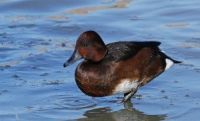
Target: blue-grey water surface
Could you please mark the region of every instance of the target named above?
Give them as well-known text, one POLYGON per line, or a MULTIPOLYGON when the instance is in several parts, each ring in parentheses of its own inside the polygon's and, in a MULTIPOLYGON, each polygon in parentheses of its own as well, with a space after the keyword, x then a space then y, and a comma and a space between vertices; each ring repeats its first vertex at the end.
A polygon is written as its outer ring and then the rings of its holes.
POLYGON ((200 0, 114 0, 16 0, 1 0, 0 3, 0 121, 66 121, 70 120, 91 121, 159 121, 163 120, 170 121, 200 121, 200 14, 200 0), (118 95, 94 99, 83 94, 78 88, 74 80, 74 73, 77 63, 67 68, 63 68, 63 63, 71 54, 74 48, 75 42, 80 33, 87 30, 95 30, 100 34, 106 43, 117 41, 126 41, 135 40, 139 41, 152 40, 162 42, 161 48, 169 55, 174 58, 183 61, 182 64, 174 66, 147 85, 141 88, 132 99, 132 103, 125 106, 119 102, 123 95, 118 95))

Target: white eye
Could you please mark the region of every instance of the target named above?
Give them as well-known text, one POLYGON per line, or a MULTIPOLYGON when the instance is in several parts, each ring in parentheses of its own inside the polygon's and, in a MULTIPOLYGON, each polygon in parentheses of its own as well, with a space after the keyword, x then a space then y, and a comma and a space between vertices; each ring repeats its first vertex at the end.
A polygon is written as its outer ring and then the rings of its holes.
POLYGON ((84 42, 83 47, 87 47, 88 45, 89 44, 85 43, 84 42))
POLYGON ((82 41, 82 46, 84 47, 88 47, 88 42, 85 40, 82 41))

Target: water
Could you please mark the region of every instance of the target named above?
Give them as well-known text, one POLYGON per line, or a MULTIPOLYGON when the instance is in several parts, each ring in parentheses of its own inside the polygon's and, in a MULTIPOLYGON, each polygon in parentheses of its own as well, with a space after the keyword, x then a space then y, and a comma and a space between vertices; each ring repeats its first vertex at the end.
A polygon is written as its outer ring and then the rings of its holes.
POLYGON ((46 1, 38 0, 1 0, 0 3, 0 121, 66 121, 70 120, 91 121, 95 120, 100 121, 106 120, 111 121, 125 121, 139 120, 158 121, 162 120, 177 121, 198 121, 200 118, 200 90, 199 86, 200 68, 200 15, 200 0, 194 0, 193 1, 185 0, 180 1, 174 0, 167 0, 163 1, 157 0, 100 0, 96 1, 92 0, 78 0, 74 1, 66 0, 50 0, 46 1), (132 104, 123 105, 117 102, 122 99, 122 95, 118 95, 107 97, 93 99, 83 94, 76 85, 74 79, 74 71, 77 63, 67 68, 62 67, 63 63, 71 54, 74 47, 75 41, 79 34, 87 30, 95 30, 100 34, 106 43, 117 41, 132 40, 153 40, 162 42, 161 48, 169 55, 174 58, 183 61, 183 64, 174 66, 147 85, 140 89, 132 99, 132 104))

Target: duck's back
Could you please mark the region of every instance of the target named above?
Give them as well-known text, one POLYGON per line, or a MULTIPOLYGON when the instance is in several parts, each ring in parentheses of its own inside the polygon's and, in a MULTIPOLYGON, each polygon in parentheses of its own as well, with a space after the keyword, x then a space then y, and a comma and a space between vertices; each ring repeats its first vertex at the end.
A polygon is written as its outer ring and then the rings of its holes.
POLYGON ((141 49, 146 48, 152 48, 156 51, 160 51, 159 50, 158 46, 162 43, 155 41, 139 42, 128 41, 126 42, 117 42, 111 43, 106 45, 108 49, 108 53, 105 58, 106 59, 110 59, 114 61, 116 61, 125 60, 130 58, 137 54, 141 49))

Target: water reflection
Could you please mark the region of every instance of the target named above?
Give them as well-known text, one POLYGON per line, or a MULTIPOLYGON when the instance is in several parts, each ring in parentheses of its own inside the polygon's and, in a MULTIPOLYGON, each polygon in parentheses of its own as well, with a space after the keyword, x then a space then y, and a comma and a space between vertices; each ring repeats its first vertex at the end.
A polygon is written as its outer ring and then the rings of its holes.
POLYGON ((82 115, 86 117, 78 119, 78 121, 102 121, 106 120, 107 121, 160 121, 165 119, 166 117, 166 115, 149 115, 142 112, 138 110, 133 107, 130 107, 133 105, 130 102, 126 104, 125 103, 125 108, 117 111, 112 112, 112 109, 108 107, 98 108, 97 108, 90 110, 87 111, 82 115))

